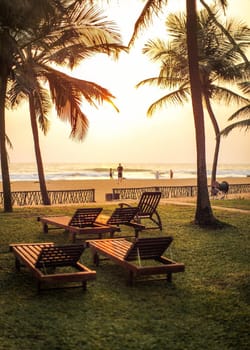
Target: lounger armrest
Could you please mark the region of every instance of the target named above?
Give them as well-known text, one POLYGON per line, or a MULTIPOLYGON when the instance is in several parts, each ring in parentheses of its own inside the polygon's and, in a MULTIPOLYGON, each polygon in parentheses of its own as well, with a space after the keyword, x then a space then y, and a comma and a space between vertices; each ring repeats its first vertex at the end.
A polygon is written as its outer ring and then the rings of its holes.
POLYGON ((132 221, 126 225, 129 226, 130 226, 139 231, 141 231, 145 229, 145 225, 139 223, 135 221, 132 221))
POLYGON ((131 207, 133 206, 127 203, 119 203, 119 207, 121 208, 126 207, 131 207))

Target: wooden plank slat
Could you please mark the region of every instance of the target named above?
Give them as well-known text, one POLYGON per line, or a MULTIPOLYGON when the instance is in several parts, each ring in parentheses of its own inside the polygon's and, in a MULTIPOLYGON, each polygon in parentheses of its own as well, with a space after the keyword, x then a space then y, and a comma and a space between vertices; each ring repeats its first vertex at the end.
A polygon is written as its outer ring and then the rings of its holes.
POLYGON ((112 212, 110 216, 104 215, 100 215, 98 216, 97 221, 103 224, 114 225, 118 227, 122 225, 129 226, 133 228, 135 232, 135 236, 137 237, 139 232, 145 229, 145 226, 138 222, 134 220, 137 216, 138 211, 138 207, 126 207, 122 206, 117 208, 112 212))
POLYGON ((97 218, 100 213, 101 213, 102 209, 103 208, 81 208, 76 210, 69 223, 69 226, 75 226, 81 228, 87 227, 93 225, 97 218))
POLYGON ((92 241, 89 243, 91 247, 95 247, 99 250, 104 253, 110 254, 110 256, 118 257, 119 258, 123 259, 125 256, 127 251, 131 244, 131 243, 122 238, 123 239, 114 239, 102 240, 92 241))
POLYGON ((73 245, 69 246, 55 246, 45 247, 41 250, 39 255, 35 264, 36 267, 40 267, 40 268, 44 267, 55 266, 55 267, 60 266, 75 266, 76 263, 79 259, 85 248, 83 245, 73 245))
POLYGON ((162 255, 166 250, 169 246, 173 240, 173 238, 169 236, 167 237, 145 238, 140 238, 142 239, 136 241, 134 245, 129 249, 125 258, 127 260, 135 260, 139 254, 141 259, 156 259, 162 255))

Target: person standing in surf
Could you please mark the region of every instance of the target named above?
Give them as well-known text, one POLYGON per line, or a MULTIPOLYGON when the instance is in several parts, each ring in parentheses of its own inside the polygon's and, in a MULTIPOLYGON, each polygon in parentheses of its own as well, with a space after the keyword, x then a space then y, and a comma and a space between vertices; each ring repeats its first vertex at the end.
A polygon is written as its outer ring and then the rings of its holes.
POLYGON ((121 183, 123 179, 123 167, 120 162, 117 168, 118 182, 119 183, 121 183))

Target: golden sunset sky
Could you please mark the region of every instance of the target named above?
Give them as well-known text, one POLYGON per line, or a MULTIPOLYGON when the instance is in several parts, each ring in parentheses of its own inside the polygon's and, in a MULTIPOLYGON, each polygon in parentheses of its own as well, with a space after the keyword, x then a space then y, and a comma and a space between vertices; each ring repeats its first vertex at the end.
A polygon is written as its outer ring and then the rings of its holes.
MULTIPOLYGON (((50 113, 51 126, 47 136, 40 135, 41 149, 44 163, 59 162, 102 163, 194 163, 196 159, 194 124, 192 114, 191 102, 183 106, 165 108, 155 113, 152 118, 147 117, 146 112, 150 104, 165 93, 159 89, 146 87, 136 89, 135 85, 142 80, 157 75, 158 71, 157 67, 141 54, 141 49, 148 38, 166 37, 163 15, 137 40, 135 48, 128 54, 123 53, 118 61, 114 61, 110 58, 103 55, 97 55, 85 61, 70 74, 79 78, 95 82, 109 89, 116 98, 115 102, 121 112, 118 113, 108 105, 102 105, 97 109, 84 103, 83 108, 89 119, 89 129, 84 141, 80 143, 69 139, 70 127, 57 119, 54 110, 50 113)), ((6 130, 14 148, 8 151, 10 163, 23 162, 35 162, 34 150, 27 102, 24 102, 16 111, 7 111, 6 120, 6 130)), ((117 22, 123 36, 124 44, 127 45, 133 30, 133 26, 144 4, 141 0, 114 0, 107 6, 109 17, 117 22)), ((226 138, 222 139, 219 158, 219 163, 250 163, 250 134, 242 130, 236 130, 226 138)), ((229 0, 229 8, 226 14, 242 20, 249 25, 250 0, 229 0)), ((228 124, 227 119, 238 107, 226 105, 213 105, 221 129, 228 124)), ((214 148, 214 134, 207 114, 205 114, 206 124, 206 144, 207 162, 212 163, 214 148)), ((169 0, 168 11, 185 10, 185 0, 169 0)))

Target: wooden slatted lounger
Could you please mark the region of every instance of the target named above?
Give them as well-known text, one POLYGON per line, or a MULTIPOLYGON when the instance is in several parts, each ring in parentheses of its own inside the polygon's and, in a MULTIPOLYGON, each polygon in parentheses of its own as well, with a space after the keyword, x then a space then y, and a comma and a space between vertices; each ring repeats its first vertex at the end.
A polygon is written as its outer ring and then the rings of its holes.
POLYGON ((185 268, 184 263, 178 263, 163 256, 163 254, 172 242, 173 238, 168 236, 169 237, 137 238, 133 244, 123 238, 111 239, 93 240, 88 242, 90 248, 93 254, 94 263, 98 266, 100 261, 99 254, 110 259, 121 266, 129 272, 129 284, 132 285, 137 277, 153 275, 167 275, 167 281, 171 282, 172 278, 172 273, 183 272, 185 268), (151 264, 147 263, 145 265, 145 260, 154 260, 158 263, 151 264))
MULTIPOLYGON (((150 222, 150 225, 145 226, 144 229, 149 230, 158 229, 162 230, 162 224, 160 216, 157 210, 157 208, 161 198, 161 192, 157 191, 153 192, 144 192, 141 196, 139 202, 137 206, 137 211, 136 218, 137 222, 142 223, 143 221, 147 222, 146 221, 150 222)), ((131 207, 129 204, 125 203, 118 203, 121 208, 127 207, 131 207)))
MULTIPOLYGON (((119 230, 120 225, 124 225, 129 226, 133 228, 135 233, 135 237, 138 237, 139 233, 144 229, 145 229, 145 226, 135 221, 135 218, 138 211, 138 207, 125 207, 121 208, 116 208, 112 213, 110 216, 104 215, 99 215, 97 221, 105 225, 107 225, 116 226, 119 230)), ((110 236, 113 237, 113 234, 110 236)))
POLYGON ((46 284, 79 282, 81 287, 86 290, 88 280, 92 280, 96 278, 96 271, 91 270, 79 262, 80 257, 85 248, 83 245, 73 245, 57 246, 50 242, 46 243, 10 244, 10 251, 15 255, 15 265, 17 270, 19 271, 22 265, 26 266, 31 272, 37 280, 38 291, 40 291, 42 283, 46 284), (57 272, 57 268, 61 268, 64 267, 70 267, 70 271, 65 272, 57 272))
POLYGON ((109 233, 111 237, 115 231, 120 231, 119 227, 94 221, 98 216, 102 210, 102 208, 83 208, 77 209, 72 217, 68 216, 50 216, 38 217, 37 220, 41 222, 43 226, 43 232, 48 233, 49 229, 63 229, 70 232, 72 236, 72 241, 75 242, 76 240, 76 236, 80 236, 84 239, 90 236, 98 236, 99 238, 103 238, 103 235, 109 233))

